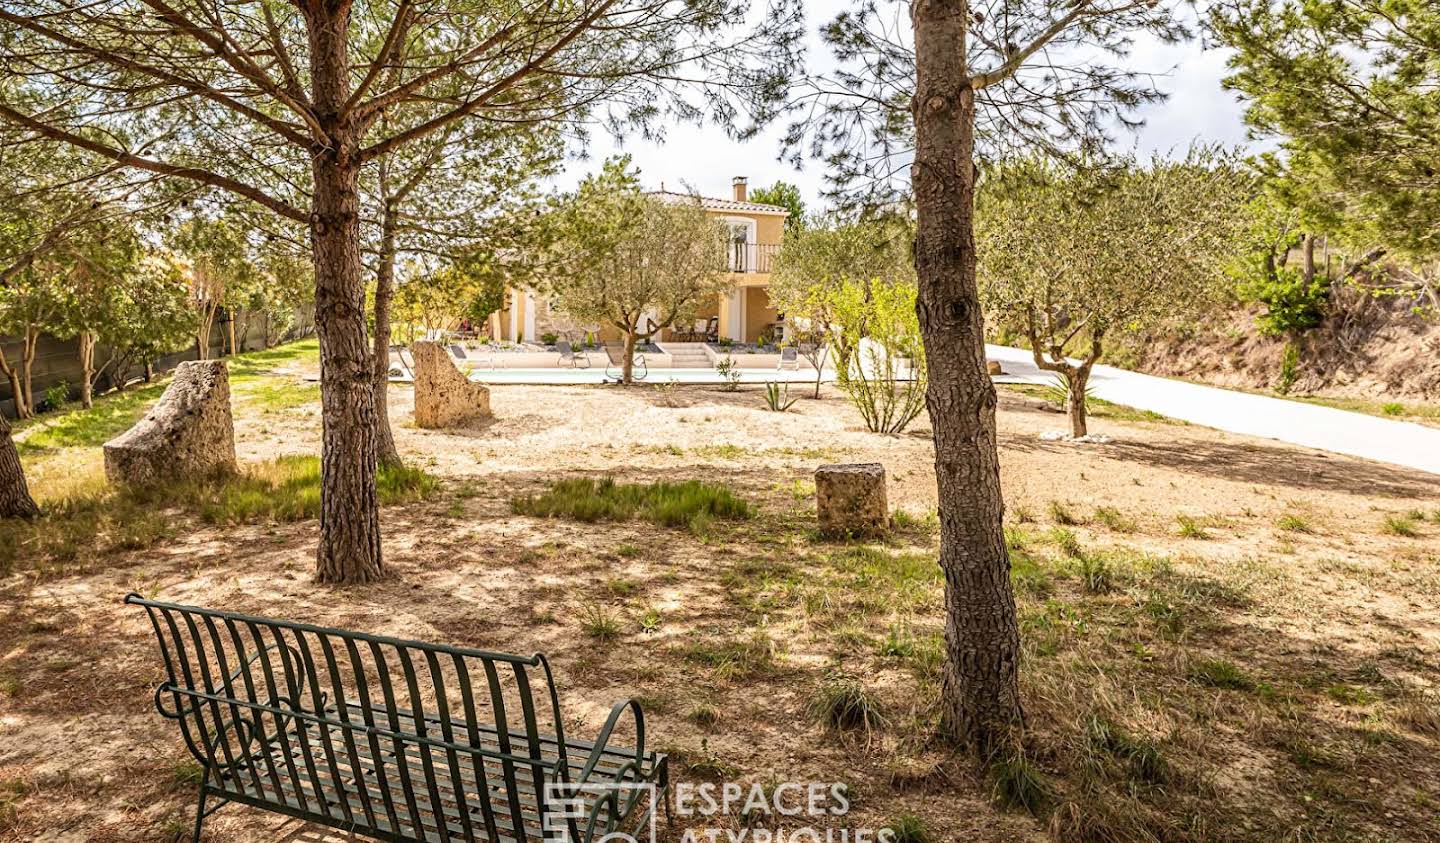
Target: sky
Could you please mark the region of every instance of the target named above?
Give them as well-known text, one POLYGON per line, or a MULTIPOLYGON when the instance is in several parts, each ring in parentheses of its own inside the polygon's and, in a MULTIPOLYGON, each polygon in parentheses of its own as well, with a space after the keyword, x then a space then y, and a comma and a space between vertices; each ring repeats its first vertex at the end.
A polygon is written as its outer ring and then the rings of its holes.
MULTIPOLYGON (((799 186, 808 208, 819 208, 825 168, 818 162, 807 162, 799 170, 780 160, 782 125, 778 125, 743 143, 731 140, 715 127, 668 126, 663 144, 631 138, 619 144, 601 131, 594 134, 587 150, 588 160, 571 161, 557 183, 567 189, 611 154, 629 152, 647 190, 664 186, 682 190, 692 187, 705 196, 730 197, 732 176, 746 176, 752 188, 783 180, 799 186)), ((1135 137, 1120 135, 1116 142, 1135 147, 1141 155, 1185 150, 1197 138, 1208 143, 1249 146, 1242 121, 1243 105, 1220 85, 1225 72, 1226 51, 1206 48, 1197 40, 1170 46, 1142 34, 1124 63, 1132 69, 1157 74, 1157 86, 1170 95, 1167 100, 1140 110, 1146 124, 1135 137)), ((845 5, 845 0, 807 0, 808 64, 827 67, 831 58, 814 31, 845 5)))

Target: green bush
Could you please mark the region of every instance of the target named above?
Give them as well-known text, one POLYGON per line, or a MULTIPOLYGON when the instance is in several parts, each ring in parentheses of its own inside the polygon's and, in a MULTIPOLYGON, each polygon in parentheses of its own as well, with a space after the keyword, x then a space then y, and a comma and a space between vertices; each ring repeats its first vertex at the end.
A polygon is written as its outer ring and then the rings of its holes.
POLYGON ((1257 316, 1257 324, 1262 333, 1273 335, 1296 334, 1316 327, 1323 321, 1330 290, 1328 281, 1318 274, 1307 284, 1301 271, 1297 269, 1279 268, 1271 278, 1260 275, 1240 285, 1240 296, 1264 306, 1265 312, 1257 316))

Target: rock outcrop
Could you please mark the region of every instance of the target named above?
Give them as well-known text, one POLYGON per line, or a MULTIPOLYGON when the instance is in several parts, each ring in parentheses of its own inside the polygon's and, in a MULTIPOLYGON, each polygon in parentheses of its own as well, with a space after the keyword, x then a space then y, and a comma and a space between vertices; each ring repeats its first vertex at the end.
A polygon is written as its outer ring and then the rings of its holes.
POLYGON ((492 417, 490 409, 490 393, 486 386, 471 381, 455 365, 445 347, 432 342, 415 342, 411 348, 414 365, 414 420, 417 427, 435 429, 463 427, 492 417))
POLYGON ((193 479, 235 470, 236 459, 227 367, 223 360, 185 361, 176 368, 173 381, 147 415, 129 430, 105 444, 103 448, 106 475, 112 483, 142 487, 164 481, 193 479))

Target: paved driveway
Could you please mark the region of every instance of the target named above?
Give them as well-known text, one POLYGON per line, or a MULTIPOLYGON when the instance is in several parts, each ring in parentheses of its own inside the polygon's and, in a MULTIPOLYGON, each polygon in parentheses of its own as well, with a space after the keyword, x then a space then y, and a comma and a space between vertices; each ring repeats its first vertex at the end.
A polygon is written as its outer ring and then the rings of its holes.
MULTIPOLYGON (((1321 406, 1195 384, 1098 365, 1092 371, 1091 384, 1094 396, 1112 402, 1227 431, 1267 438, 1440 474, 1440 429, 1321 406)), ((1053 384, 1053 374, 1036 369, 1030 351, 988 344, 986 357, 1000 362, 1007 375, 996 380, 1002 382, 1053 384)))

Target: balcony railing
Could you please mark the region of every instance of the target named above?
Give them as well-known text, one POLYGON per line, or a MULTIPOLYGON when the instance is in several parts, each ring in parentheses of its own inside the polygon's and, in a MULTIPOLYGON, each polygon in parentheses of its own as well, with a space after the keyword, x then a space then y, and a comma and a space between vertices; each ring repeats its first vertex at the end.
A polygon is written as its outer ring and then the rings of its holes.
POLYGON ((775 255, 779 253, 780 243, 757 243, 737 241, 730 244, 728 258, 730 272, 771 273, 775 255))

